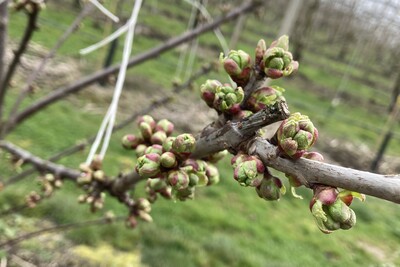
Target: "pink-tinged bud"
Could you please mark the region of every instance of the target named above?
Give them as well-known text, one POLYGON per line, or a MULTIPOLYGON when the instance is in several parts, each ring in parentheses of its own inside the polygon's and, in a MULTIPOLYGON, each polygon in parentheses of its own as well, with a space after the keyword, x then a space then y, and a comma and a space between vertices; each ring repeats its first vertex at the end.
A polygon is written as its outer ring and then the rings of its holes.
POLYGON ((338 197, 348 206, 350 206, 354 198, 354 197, 359 199, 360 201, 364 202, 366 198, 367 197, 363 194, 356 192, 347 190, 343 190, 339 193, 338 197))
POLYGON ((318 136, 318 132, 311 121, 308 117, 299 113, 295 113, 290 115, 290 117, 282 122, 277 132, 278 145, 282 152, 288 156, 292 158, 296 159, 302 156, 315 142, 318 136))
POLYGON ((217 89, 213 106, 216 110, 223 112, 227 112, 232 114, 239 112, 240 110, 238 105, 235 105, 241 103, 244 97, 244 92, 242 88, 241 87, 233 88, 232 87, 228 85, 223 85, 225 86, 218 87, 217 89))
POLYGON ((308 159, 316 161, 320 161, 320 162, 324 161, 323 155, 317 152, 305 152, 303 155, 303 157, 308 159))
POLYGON ((172 144, 172 150, 182 156, 187 156, 191 154, 194 150, 196 145, 196 140, 193 135, 189 134, 181 134, 176 137, 172 144))
POLYGON ((259 39, 257 46, 256 45, 255 56, 255 63, 257 67, 261 62, 265 53, 266 49, 266 44, 264 40, 262 38, 260 41, 259 39))
POLYGON ((172 148, 172 145, 175 139, 175 137, 167 137, 167 139, 163 142, 162 147, 164 152, 170 152, 172 148))
POLYGON ((220 179, 219 172, 217 168, 213 165, 209 164, 206 167, 206 175, 208 179, 208 183, 207 184, 208 186, 211 185, 219 183, 220 179))
POLYGON ((140 117, 139 117, 137 121, 138 125, 140 126, 141 123, 144 122, 148 124, 150 126, 151 130, 154 130, 156 125, 156 121, 149 115, 144 115, 140 117))
POLYGON ((260 183, 263 176, 263 173, 265 169, 261 161, 257 159, 253 159, 251 160, 245 161, 237 165, 237 166, 234 170, 234 179, 238 181, 240 185, 245 186, 258 186, 260 183))
POLYGON ((167 136, 171 135, 174 129, 174 124, 168 120, 167 119, 163 119, 157 122, 155 129, 157 131, 161 131, 165 132, 167 136))
POLYGON ((248 117, 253 114, 253 112, 249 110, 241 110, 236 114, 234 114, 233 119, 236 120, 240 120, 245 118, 248 117))
POLYGON ((141 177, 148 178, 153 178, 157 176, 160 172, 160 155, 155 153, 151 153, 149 154, 145 154, 145 155, 138 158, 137 161, 136 169, 138 173, 141 177))
POLYGON ((276 86, 272 86, 270 87, 263 87, 258 89, 251 94, 247 102, 247 106, 248 105, 250 110, 254 112, 257 112, 273 105, 277 102, 280 101, 284 101, 285 99, 283 96, 284 89, 280 87, 276 86))
POLYGON ((125 149, 134 149, 140 144, 144 142, 144 140, 143 139, 136 136, 132 134, 127 134, 129 135, 125 135, 122 139, 122 144, 125 149))
POLYGON ((281 181, 281 180, 267 173, 266 173, 260 183, 256 188, 256 191, 259 197, 269 201, 279 200, 282 193, 283 194, 284 194, 286 190, 281 181))
POLYGON ((231 164, 233 168, 235 168, 240 164, 243 162, 251 159, 250 156, 241 152, 240 152, 234 156, 231 160, 231 164))
POLYGON ((163 153, 163 150, 161 145, 155 144, 151 146, 150 146, 145 149, 144 154, 148 154, 153 153, 160 155, 163 153))
POLYGON ((225 70, 231 77, 239 86, 245 86, 248 82, 250 77, 251 71, 251 59, 250 55, 245 52, 241 50, 236 51, 232 49, 225 58, 222 52, 220 56, 220 60, 223 65, 225 70))
POLYGON ((208 80, 200 87, 201 93, 201 97, 206 103, 209 107, 213 107, 213 104, 215 99, 215 95, 218 87, 222 86, 222 85, 219 81, 215 80, 208 80))
POLYGON ((147 146, 143 144, 141 144, 137 146, 135 150, 136 154, 136 155, 138 158, 144 155, 147 148, 147 146))
POLYGON ((314 190, 314 196, 315 200, 322 201, 320 202, 324 205, 331 205, 336 201, 338 194, 338 190, 334 187, 318 185, 314 190))
POLYGON ((160 161, 161 165, 166 168, 172 168, 177 166, 177 162, 176 157, 172 152, 164 152, 161 156, 160 161))
POLYGON ((139 129, 143 138, 146 140, 149 140, 151 137, 153 133, 152 127, 147 123, 145 122, 141 122, 139 125, 139 129))
POLYGON ((188 187, 189 183, 189 177, 187 173, 181 170, 173 170, 169 172, 167 178, 169 185, 174 189, 179 190, 188 187))
POLYGON ((162 145, 165 140, 166 140, 167 136, 167 134, 163 131, 158 131, 156 132, 151 136, 150 141, 152 144, 157 144, 162 145))

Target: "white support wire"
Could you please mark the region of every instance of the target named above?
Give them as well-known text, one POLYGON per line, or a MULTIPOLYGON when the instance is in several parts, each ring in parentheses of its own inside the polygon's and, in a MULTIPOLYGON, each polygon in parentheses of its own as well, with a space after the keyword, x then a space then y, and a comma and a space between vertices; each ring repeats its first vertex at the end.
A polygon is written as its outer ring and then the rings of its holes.
POLYGON ((98 8, 101 12, 112 20, 117 23, 119 22, 119 18, 113 14, 100 3, 96 0, 89 0, 92 4, 98 8))
POLYGON ((119 100, 125 80, 126 72, 132 48, 132 45, 134 37, 134 32, 137 20, 138 15, 142 4, 142 0, 136 0, 133 9, 132 14, 127 25, 128 25, 128 30, 124 45, 123 56, 112 101, 108 110, 104 118, 97 135, 94 143, 91 148, 87 159, 85 164, 89 164, 91 163, 104 135, 103 143, 100 154, 100 158, 103 159, 106 153, 112 133, 115 121, 118 105, 119 100))

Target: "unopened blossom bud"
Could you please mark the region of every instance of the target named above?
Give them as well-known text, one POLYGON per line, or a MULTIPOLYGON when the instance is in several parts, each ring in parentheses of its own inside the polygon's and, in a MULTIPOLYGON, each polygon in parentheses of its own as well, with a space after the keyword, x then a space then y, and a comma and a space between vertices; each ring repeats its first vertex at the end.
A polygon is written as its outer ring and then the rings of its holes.
POLYGON ((156 178, 151 178, 153 179, 148 179, 147 184, 146 184, 148 188, 156 192, 162 191, 164 189, 168 186, 165 180, 166 179, 156 178))
POLYGON ((100 170, 102 167, 103 160, 101 156, 96 154, 93 158, 92 163, 91 161, 90 166, 91 170, 96 171, 96 170, 100 170))
POLYGON ((167 134, 163 131, 158 131, 154 133, 153 134, 150 139, 150 142, 153 144, 157 144, 162 145, 163 143, 166 139, 167 138, 167 134))
POLYGON ((226 112, 231 114, 235 114, 239 112, 240 112, 240 104, 242 101, 244 97, 244 92, 242 88, 241 87, 233 88, 229 85, 225 85, 217 88, 216 95, 213 105, 215 109, 222 112, 226 112))
POLYGON ((141 177, 148 178, 152 178, 157 176, 160 172, 160 155, 155 153, 151 153, 149 154, 145 154, 145 155, 138 158, 137 161, 136 169, 138 173, 141 177))
POLYGON ((237 166, 234 171, 234 179, 238 181, 240 185, 245 186, 257 186, 260 184, 265 168, 262 162, 257 158, 253 156, 251 160, 249 160, 245 161, 237 165, 237 166))
POLYGON ((180 170, 173 170, 169 172, 167 178, 168 182, 172 187, 173 188, 177 190, 183 189, 189 186, 189 178, 188 174, 184 171, 180 170))
POLYGON ((213 107, 213 102, 214 104, 215 97, 217 90, 217 88, 222 86, 222 85, 219 81, 215 80, 208 80, 203 84, 201 85, 200 89, 201 93, 201 97, 206 103, 209 107, 213 107))
POLYGON ((136 136, 132 134, 127 134, 129 135, 125 135, 122 139, 122 144, 124 148, 129 149, 135 149, 139 144, 143 143, 144 140, 143 139, 136 136))
POLYGON ((81 163, 79 166, 80 171, 85 173, 89 173, 93 171, 92 170, 89 165, 85 163, 81 163))
POLYGON ((143 122, 147 123, 150 127, 153 131, 154 130, 156 125, 156 121, 149 115, 142 115, 144 116, 140 116, 137 121, 138 125, 139 125, 143 122))
POLYGON ((247 106, 248 105, 250 110, 254 112, 257 112, 273 105, 277 102, 280 101, 285 101, 285 98, 283 96, 284 89, 280 87, 276 86, 271 86, 269 87, 263 87, 256 90, 251 94, 247 102, 247 106))
POLYGON ((160 160, 160 162, 163 167, 168 168, 172 168, 177 166, 177 160, 175 154, 174 154, 171 152, 165 152, 161 155, 160 160))
POLYGON ((220 56, 220 60, 223 65, 226 72, 231 76, 232 80, 236 82, 240 86, 245 86, 248 82, 250 77, 251 71, 251 59, 250 55, 245 52, 241 50, 236 51, 232 49, 225 58, 222 52, 220 56))
POLYGON ((143 122, 141 122, 139 125, 139 129, 143 138, 147 140, 149 140, 151 137, 153 133, 153 130, 149 123, 143 122))
POLYGON ((163 152, 162 146, 158 144, 154 144, 154 145, 147 147, 145 151, 144 150, 144 154, 157 153, 155 154, 161 155, 163 152))
POLYGON ((283 36, 274 42, 272 44, 265 52, 262 59, 261 66, 264 70, 267 77, 274 79, 280 78, 280 77, 289 75, 298 69, 298 61, 293 61, 292 54, 288 50, 288 40, 287 36, 283 36))
POLYGON ((147 199, 143 198, 139 198, 138 200, 137 198, 136 205, 138 209, 143 211, 147 213, 149 213, 151 210, 151 204, 147 199))
POLYGON ((89 173, 81 173, 79 177, 77 179, 77 183, 81 185, 83 184, 87 184, 91 182, 92 180, 92 175, 89 173))
POLYGON ((147 146, 143 144, 141 144, 137 146, 135 150, 136 156, 139 157, 143 156, 144 155, 147 148, 147 146))
POLYGON ((140 217, 143 221, 148 222, 153 222, 153 220, 150 214, 141 210, 139 211, 138 212, 139 219, 140 217))
POLYGON ((55 176, 53 174, 49 173, 47 174, 46 174, 44 178, 45 178, 46 181, 53 182, 55 181, 55 176))
POLYGON ((63 183, 61 179, 58 179, 53 182, 55 183, 53 183, 55 188, 61 188, 63 184, 63 183))
POLYGON ((77 199, 79 201, 77 202, 81 204, 86 202, 87 195, 79 195, 77 199))
POLYGON ((178 200, 183 201, 194 198, 195 188, 193 187, 187 187, 185 188, 173 191, 173 197, 178 200))
POLYGON ((100 170, 98 170, 93 173, 93 178, 98 181, 105 181, 105 175, 104 171, 100 170))
POLYGON ((163 150, 163 152, 170 152, 172 148, 172 145, 175 139, 175 137, 167 137, 167 139, 163 142, 162 146, 163 150))
POLYGON ((264 199, 268 201, 272 201, 279 200, 281 195, 285 193, 285 188, 280 179, 271 175, 267 173, 266 173, 261 181, 261 183, 256 187, 256 191, 259 197, 264 199))
POLYGON ((324 161, 323 155, 317 152, 305 152, 302 157, 308 159, 316 161, 320 161, 320 162, 324 161))
POLYGON ((264 55, 267 48, 266 49, 266 44, 264 40, 262 39, 260 39, 256 47, 255 54, 255 63, 258 67, 262 60, 264 55))
POLYGON ((172 148, 173 152, 177 152, 181 156, 186 157, 188 156, 194 151, 196 143, 196 140, 193 135, 189 134, 181 134, 176 137, 172 144, 172 148))
POLYGON ((220 151, 216 153, 212 154, 207 157, 207 161, 212 163, 216 163, 225 157, 228 153, 228 151, 226 150, 222 150, 224 151, 220 151))
POLYGON ((213 185, 219 183, 220 179, 219 172, 217 168, 213 165, 211 164, 207 164, 206 171, 206 175, 208 179, 208 181, 207 185, 213 185))
POLYGON ((249 110, 241 110, 236 114, 234 114, 233 118, 236 120, 240 120, 245 118, 248 117, 253 114, 253 112, 249 110))
POLYGON ((318 132, 311 121, 308 117, 299 113, 295 113, 290 115, 290 117, 282 122, 277 132, 278 145, 282 152, 283 152, 290 157, 295 159, 300 157, 314 144, 318 137, 318 132))
POLYGON ((159 121, 158 121, 155 127, 156 132, 157 131, 161 131, 165 132, 167 136, 171 135, 174 129, 174 124, 168 120, 167 119, 163 119, 159 121))

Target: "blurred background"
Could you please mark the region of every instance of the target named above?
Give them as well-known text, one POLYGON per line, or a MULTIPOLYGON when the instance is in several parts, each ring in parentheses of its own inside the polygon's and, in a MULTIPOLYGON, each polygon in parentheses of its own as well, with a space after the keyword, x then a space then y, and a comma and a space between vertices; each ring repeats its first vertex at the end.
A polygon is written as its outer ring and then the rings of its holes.
MULTIPOLYGON (((38 266, 322 266, 400 266, 400 208, 395 204, 369 197, 365 203, 354 202, 358 222, 352 230, 325 235, 318 230, 308 209, 311 193, 304 189, 297 190, 305 200, 294 199, 289 192, 279 202, 266 202, 258 197, 253 189, 239 187, 233 178, 228 156, 219 166, 222 179, 218 186, 197 190, 195 201, 179 202, 160 200, 153 206, 152 216, 156 222, 150 224, 142 223, 134 230, 127 229, 121 224, 83 228, 44 236, 24 242, 11 253, 38 266)), ((254 13, 245 14, 219 28, 230 49, 240 49, 252 54, 259 39, 265 38, 267 45, 282 34, 290 35, 290 49, 300 64, 298 74, 272 82, 285 88, 285 96, 291 111, 308 115, 319 130, 320 136, 316 149, 322 152, 328 162, 359 169, 383 173, 400 173, 400 129, 399 120, 400 98, 400 0, 283 0, 266 2, 254 13)), ((47 108, 22 124, 9 136, 10 140, 44 158, 96 133, 112 97, 115 76, 110 76, 102 82, 47 108)), ((175 85, 185 81, 205 65, 217 62, 222 49, 219 41, 212 31, 129 70, 117 119, 121 121, 161 97, 171 93, 175 85)), ((79 50, 104 38, 126 22, 134 2, 130 0, 105 0, 104 5, 122 20, 116 25, 99 12, 94 12, 84 20, 78 31, 71 36, 35 84, 35 92, 25 105, 63 85, 121 60, 123 41, 117 41, 86 56, 80 56, 79 50)), ((26 194, 37 188, 36 176, 32 175, 4 189, 0 194, 0 241, 41 227, 99 217, 103 213, 91 214, 87 206, 78 204, 76 198, 82 191, 74 185, 66 183, 65 187, 34 209, 23 209, 4 216, 1 212, 22 204, 26 194)), ((132 54, 139 54, 206 22, 203 15, 184 0, 145 0, 140 12, 132 54)), ((15 79, 7 104, 11 105, 28 74, 68 27, 82 8, 83 1, 49 1, 39 17, 39 29, 35 34, 15 79)), ((220 67, 195 80, 188 89, 175 96, 173 102, 150 113, 157 119, 168 118, 178 126, 177 132, 198 132, 216 116, 199 98, 198 87, 207 79, 229 80, 220 67)), ((135 162, 134 153, 121 150, 119 140, 125 133, 135 132, 135 123, 114 135, 105 163, 107 172, 115 174, 133 168, 135 162)), ((21 37, 25 27, 26 17, 23 13, 10 11, 8 60, 21 37)), ((212 17, 216 18, 241 5, 243 1, 201 0, 212 17)), ((0 163, 0 180, 5 181, 17 171, 3 152, 0 163)), ((75 169, 88 156, 86 150, 59 162, 75 169)), ((123 215, 126 209, 110 198, 105 208, 123 215)), ((134 193, 145 194, 139 186, 134 193)))

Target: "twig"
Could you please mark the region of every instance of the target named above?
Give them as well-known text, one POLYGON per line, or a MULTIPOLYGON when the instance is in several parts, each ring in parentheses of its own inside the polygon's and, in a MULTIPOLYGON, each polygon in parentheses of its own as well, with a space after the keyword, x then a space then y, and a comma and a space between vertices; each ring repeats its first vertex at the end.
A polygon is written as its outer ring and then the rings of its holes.
MULTIPOLYGON (((226 22, 235 18, 245 12, 249 12, 255 9, 261 3, 257 2, 249 2, 251 3, 246 3, 224 16, 212 22, 199 27, 194 30, 173 38, 165 42, 164 44, 149 50, 139 55, 133 57, 129 60, 128 67, 132 67, 141 63, 149 59, 154 58, 174 47, 191 40, 201 34, 211 30, 226 22)), ((51 93, 43 98, 35 102, 24 110, 17 114, 11 122, 7 132, 8 133, 18 124, 30 117, 40 110, 72 93, 78 92, 93 83, 111 74, 116 73, 121 66, 118 64, 96 72, 80 80, 75 83, 55 90, 51 93)))
POLYGON ((52 49, 42 60, 36 69, 32 71, 27 80, 24 88, 22 89, 20 94, 11 109, 10 116, 5 123, 5 127, 3 127, 2 131, 7 133, 7 121, 13 120, 11 119, 17 112, 22 102, 31 90, 33 83, 42 72, 48 62, 55 54, 61 46, 62 46, 69 36, 77 30, 82 20, 89 14, 94 10, 94 6, 89 4, 84 7, 84 8, 76 18, 70 26, 63 34, 52 49))
MULTIPOLYGON (((32 5, 32 12, 27 13, 28 19, 23 38, 21 40, 19 47, 15 53, 12 61, 10 64, 2 82, 0 85, 0 121, 2 117, 4 103, 4 99, 7 89, 9 83, 14 74, 18 64, 22 55, 25 51, 34 31, 38 28, 36 23, 40 9, 37 5, 32 5)), ((7 2, 3 3, 3 4, 7 5, 7 2)))
MULTIPOLYGON (((150 105, 133 114, 129 117, 120 123, 115 126, 113 131, 115 132, 123 128, 133 122, 137 117, 141 115, 146 114, 172 101, 173 97, 169 95, 161 98, 155 101, 150 105)), ((81 151, 89 144, 94 140, 95 136, 93 136, 88 138, 84 141, 78 144, 71 147, 67 148, 60 152, 54 155, 47 160, 51 161, 56 161, 62 158, 73 154, 79 151, 81 151)), ((178 93, 187 88, 188 88, 191 83, 212 70, 212 64, 207 65, 209 66, 204 67, 199 71, 197 72, 184 83, 178 86, 173 90, 173 94, 178 93)), ((25 177, 36 172, 36 168, 31 168, 22 172, 11 177, 6 181, 4 182, 4 186, 6 187, 17 182, 21 180, 25 177)))
POLYGON ((93 220, 89 220, 81 222, 79 222, 64 224, 42 229, 28 233, 2 243, 0 243, 0 249, 8 250, 17 244, 24 241, 44 234, 57 231, 62 231, 69 230, 74 228, 78 228, 95 225, 109 224, 115 221, 120 221, 127 218, 124 216, 120 216, 112 218, 102 218, 93 220))
POLYGON ((7 38, 8 18, 8 1, 4 1, 0 3, 0 63, 1 61, 0 68, 0 84, 2 84, 4 68, 5 64, 4 63, 4 57, 6 48, 7 38))

